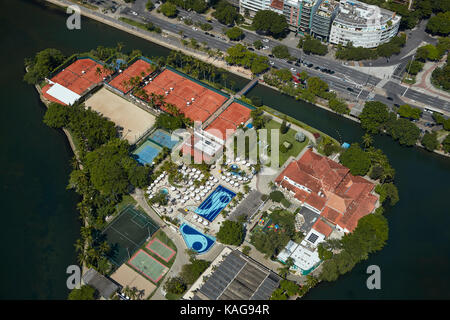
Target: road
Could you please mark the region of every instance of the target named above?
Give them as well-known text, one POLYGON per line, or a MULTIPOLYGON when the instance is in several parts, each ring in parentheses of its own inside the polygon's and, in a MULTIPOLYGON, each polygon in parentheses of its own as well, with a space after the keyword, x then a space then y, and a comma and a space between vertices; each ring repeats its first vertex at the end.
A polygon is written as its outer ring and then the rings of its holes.
MULTIPOLYGON (((282 59, 270 58, 274 67, 290 69, 293 74, 306 70, 312 76, 317 76, 328 83, 331 90, 337 91, 354 101, 363 101, 369 98, 379 100, 391 107, 395 104, 403 104, 402 96, 406 90, 405 97, 428 105, 432 104, 435 108, 442 108, 446 112, 450 111, 447 101, 410 89, 392 81, 388 81, 382 88, 386 90, 387 95, 394 100, 389 100, 380 93, 375 95, 371 92, 375 86, 380 85, 381 79, 364 72, 350 68, 337 61, 318 56, 304 54, 300 49, 289 47, 290 53, 294 56, 314 65, 333 70, 335 73, 331 75, 312 68, 308 68, 303 65, 296 66, 282 59)), ((237 43, 226 39, 223 33, 224 26, 214 19, 211 23, 213 30, 209 31, 209 35, 199 29, 197 30, 175 19, 168 19, 156 14, 155 10, 151 13, 145 9, 146 0, 137 0, 132 4, 119 6, 115 15, 152 23, 169 32, 176 34, 182 32, 185 37, 195 39, 200 43, 204 43, 212 49, 217 49, 223 52, 237 43)), ((264 45, 270 47, 266 50, 257 50, 258 54, 269 56, 273 47, 281 43, 273 38, 268 38, 250 31, 244 30, 245 37, 244 42, 252 44, 255 40, 264 40, 264 45)), ((419 39, 406 44, 408 47, 422 42, 422 40, 431 41, 424 31, 425 21, 412 31, 410 37, 419 39)), ((205 17, 192 11, 179 10, 179 16, 186 17, 199 22, 208 23, 205 17)), ((103 7, 109 7, 113 0, 96 0, 103 1, 103 7)), ((406 64, 410 58, 402 58, 399 63, 406 64)), ((375 60, 372 67, 376 66, 377 62, 375 60)))

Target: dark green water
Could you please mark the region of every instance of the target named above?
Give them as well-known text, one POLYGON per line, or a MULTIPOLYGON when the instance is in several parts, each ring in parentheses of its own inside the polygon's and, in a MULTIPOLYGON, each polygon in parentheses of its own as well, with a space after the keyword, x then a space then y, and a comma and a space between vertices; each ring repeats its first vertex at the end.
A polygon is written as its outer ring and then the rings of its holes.
MULTIPOLYGON (((127 49, 139 49, 147 56, 167 55, 169 50, 99 23, 82 17, 82 30, 70 31, 65 28, 66 15, 60 10, 45 6, 41 2, 20 0, 1 0, 0 29, 2 33, 2 73, 0 90, 2 99, 0 137, 3 149, 0 157, 1 211, 3 226, 0 241, 0 252, 3 258, 1 266, 1 299, 63 299, 67 296, 65 268, 76 262, 73 244, 78 235, 79 224, 75 207, 78 200, 76 194, 65 189, 70 171, 69 164, 72 154, 65 137, 61 132, 47 128, 42 122, 44 108, 33 88, 23 82, 23 59, 34 55, 37 51, 50 47, 58 48, 68 55, 75 52, 86 51, 99 45, 112 46, 122 41, 127 49)), ((359 265, 348 275, 331 284, 322 284, 311 292, 307 298, 322 299, 349 298, 361 299, 392 298, 449 298, 449 234, 446 227, 450 223, 448 204, 450 173, 450 160, 430 154, 422 150, 401 148, 387 137, 379 137, 374 144, 386 152, 396 170, 401 200, 396 207, 387 213, 391 227, 389 243, 382 251, 359 265), (379 264, 382 272, 382 290, 375 292, 365 289, 366 267, 371 264, 379 264)), ((268 105, 306 122, 339 139, 350 142, 359 140, 362 133, 358 124, 258 86, 250 94, 260 95, 268 105)), ((237 77, 231 77, 240 88, 246 81, 237 77)))

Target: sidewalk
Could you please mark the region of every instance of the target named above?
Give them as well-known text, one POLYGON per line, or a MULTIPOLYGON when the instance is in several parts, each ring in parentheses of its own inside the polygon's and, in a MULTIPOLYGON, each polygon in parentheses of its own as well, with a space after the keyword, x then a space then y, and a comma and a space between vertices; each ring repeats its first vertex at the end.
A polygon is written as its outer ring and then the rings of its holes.
POLYGON ((441 67, 445 64, 447 59, 447 55, 445 55, 440 61, 436 63, 432 62, 426 62, 422 71, 417 74, 416 79, 416 83, 411 87, 416 90, 425 93, 432 93, 436 95, 445 100, 450 101, 450 94, 433 86, 431 82, 431 76, 433 72, 436 68, 441 67))

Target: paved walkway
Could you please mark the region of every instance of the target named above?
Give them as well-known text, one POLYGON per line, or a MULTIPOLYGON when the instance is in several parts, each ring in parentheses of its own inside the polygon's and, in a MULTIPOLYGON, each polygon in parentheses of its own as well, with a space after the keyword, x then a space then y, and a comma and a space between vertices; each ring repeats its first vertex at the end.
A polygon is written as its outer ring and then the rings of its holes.
POLYGON ((416 83, 411 87, 419 91, 431 93, 438 96, 441 98, 450 101, 450 94, 433 86, 431 82, 431 76, 433 72, 436 68, 441 67, 445 64, 447 59, 447 54, 437 63, 431 62, 426 62, 424 66, 424 70, 421 71, 416 77, 416 83))

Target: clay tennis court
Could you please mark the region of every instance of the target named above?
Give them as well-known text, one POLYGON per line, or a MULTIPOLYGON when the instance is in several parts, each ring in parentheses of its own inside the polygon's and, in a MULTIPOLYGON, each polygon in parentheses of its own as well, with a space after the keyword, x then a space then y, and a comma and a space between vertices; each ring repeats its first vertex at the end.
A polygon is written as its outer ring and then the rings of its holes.
POLYGON ((138 291, 142 291, 141 299, 145 299, 155 290, 156 286, 144 277, 134 270, 125 264, 123 264, 120 268, 115 271, 111 276, 112 279, 124 287, 128 286, 130 288, 137 287, 138 291))
MULTIPOLYGON (((148 84, 143 88, 149 96, 152 93, 159 95, 164 95, 164 102, 175 105, 186 117, 194 121, 201 121, 203 122, 211 116, 227 99, 227 97, 216 92, 169 69, 165 69, 148 84)), ((163 107, 166 112, 168 110, 163 107)))
POLYGON ((155 123, 155 117, 151 114, 141 109, 130 102, 115 94, 105 88, 102 88, 91 97, 85 101, 85 105, 100 113, 112 121, 118 126, 123 128, 122 133, 122 138, 127 139, 132 144, 155 123))
MULTIPOLYGON (((54 76, 50 80, 57 83, 74 92, 81 95, 89 88, 101 82, 111 72, 103 68, 101 64, 90 58, 80 58, 54 76)), ((48 83, 42 90, 44 97, 51 101, 65 105, 66 104, 46 92, 54 85, 48 83)))
POLYGON ((128 93, 134 87, 128 83, 131 78, 138 76, 142 79, 150 74, 154 71, 154 67, 148 62, 142 59, 139 59, 136 61, 121 73, 112 79, 109 83, 110 85, 124 93, 128 93))
POLYGON ((238 126, 247 122, 250 117, 251 110, 248 108, 238 103, 234 102, 226 109, 204 130, 210 133, 223 140, 229 137, 226 134, 227 129, 234 132, 238 126))

